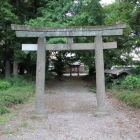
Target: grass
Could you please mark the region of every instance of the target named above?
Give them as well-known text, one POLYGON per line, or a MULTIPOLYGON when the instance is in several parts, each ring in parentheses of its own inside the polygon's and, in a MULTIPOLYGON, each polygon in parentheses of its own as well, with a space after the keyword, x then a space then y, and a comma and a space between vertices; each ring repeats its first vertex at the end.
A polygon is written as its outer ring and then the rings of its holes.
POLYGON ((18 130, 8 130, 3 133, 5 134, 13 134, 17 133, 18 130))
POLYGON ((29 100, 30 102, 35 99, 33 97, 34 95, 35 86, 34 82, 27 80, 20 76, 21 77, 16 78, 12 78, 0 80, 0 115, 2 115, 10 112, 10 108, 14 105, 17 104, 21 104, 29 100), (30 98, 31 96, 32 98, 30 98))
POLYGON ((3 116, 5 117, 0 116, 0 125, 1 125, 11 120, 11 117, 7 117, 3 116))
POLYGON ((91 92, 96 93, 96 88, 93 86, 91 86, 89 90, 91 92))
POLYGON ((16 116, 18 111, 20 108, 17 108, 18 110, 11 109, 10 112, 10 114, 7 113, 7 114, 0 115, 0 125, 1 125, 9 121, 16 116))
POLYGON ((55 94, 57 93, 53 91, 49 91, 50 94, 55 94))
POLYGON ((34 119, 38 118, 37 117, 36 115, 33 115, 29 118, 34 119))
MULTIPOLYGON (((106 83, 106 88, 109 88, 107 89, 114 91, 112 92, 116 92, 116 91, 120 93, 116 93, 115 96, 116 97, 127 104, 128 105, 133 108, 140 108, 140 77, 139 79, 140 75, 129 75, 127 76, 126 77, 121 79, 118 79, 116 80, 120 80, 120 84, 118 85, 116 82, 111 84, 110 83, 106 83)), ((120 105, 120 106, 125 107, 125 106, 120 105)))
POLYGON ((94 117, 99 117, 99 114, 93 114, 94 117))
POLYGON ((27 127, 29 124, 26 122, 25 122, 21 124, 21 127, 27 127))
POLYGON ((135 92, 131 91, 133 92, 129 91, 123 91, 125 92, 120 92, 120 93, 116 95, 116 97, 123 101, 130 106, 136 108, 140 108, 140 91, 135 92))
POLYGON ((126 108, 126 106, 122 104, 120 106, 124 108, 126 108))

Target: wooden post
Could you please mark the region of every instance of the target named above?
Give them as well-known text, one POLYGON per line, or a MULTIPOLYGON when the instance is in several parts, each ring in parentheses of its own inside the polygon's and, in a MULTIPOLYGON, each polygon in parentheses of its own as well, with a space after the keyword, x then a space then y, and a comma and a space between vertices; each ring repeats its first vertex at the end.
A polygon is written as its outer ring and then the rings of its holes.
POLYGON ((96 70, 96 79, 97 95, 97 112, 101 113, 105 113, 106 112, 105 107, 105 90, 104 75, 104 65, 103 52, 103 48, 102 37, 100 36, 96 36, 94 42, 95 40, 95 54, 96 70))
POLYGON ((39 37, 38 41, 37 56, 37 61, 36 76, 36 97, 35 106, 35 110, 38 115, 43 116, 45 115, 44 110, 44 100, 45 84, 45 67, 46 61, 45 63, 46 59, 46 38, 44 37, 39 37))
POLYGON ((77 66, 77 71, 79 77, 79 67, 81 66, 77 66))

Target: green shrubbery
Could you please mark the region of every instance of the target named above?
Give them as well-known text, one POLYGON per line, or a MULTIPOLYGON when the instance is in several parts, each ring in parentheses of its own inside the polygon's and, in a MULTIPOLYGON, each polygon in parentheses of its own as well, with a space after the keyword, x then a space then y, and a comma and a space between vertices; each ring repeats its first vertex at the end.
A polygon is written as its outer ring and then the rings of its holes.
POLYGON ((11 85, 8 81, 0 81, 0 90, 7 90, 11 85))
POLYGON ((30 76, 26 75, 22 76, 20 75, 16 78, 11 77, 13 78, 9 78, 5 79, 6 81, 10 83, 12 87, 20 87, 28 85, 31 81, 31 80, 30 76))
POLYGON ((129 75, 124 78, 118 79, 117 79, 113 82, 115 83, 110 84, 112 90, 113 89, 118 90, 120 93, 115 96, 129 105, 133 107, 140 108, 140 75, 129 75), (119 80, 119 85, 118 83, 119 80))
POLYGON ((116 95, 116 97, 123 101, 129 105, 136 108, 140 108, 140 92, 139 91, 135 92, 125 91, 126 92, 122 92, 116 95))
POLYGON ((6 108, 2 106, 0 106, 0 115, 7 113, 11 112, 6 108))
POLYGON ((125 89, 132 90, 136 90, 140 89, 140 78, 136 75, 128 75, 122 82, 120 86, 120 88, 125 89))
POLYGON ((25 101, 31 96, 33 95, 35 87, 34 89, 34 82, 28 80, 28 81, 23 77, 20 76, 16 78, 11 78, 3 80, 0 81, 0 115, 4 114, 10 111, 7 108, 15 104, 19 104, 24 102, 25 101))
POLYGON ((96 93, 96 87, 92 86, 91 86, 89 90, 91 92, 96 93))
POLYGON ((135 67, 137 68, 132 68, 129 70, 132 74, 139 75, 140 75, 140 67, 135 67))

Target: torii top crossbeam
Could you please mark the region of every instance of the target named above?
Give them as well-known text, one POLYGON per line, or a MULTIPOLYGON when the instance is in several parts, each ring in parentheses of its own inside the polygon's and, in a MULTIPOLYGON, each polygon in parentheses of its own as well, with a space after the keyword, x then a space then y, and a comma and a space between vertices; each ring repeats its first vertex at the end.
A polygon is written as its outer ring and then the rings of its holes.
POLYGON ((113 25, 101 26, 94 26, 76 27, 39 27, 27 26, 12 24, 11 27, 13 28, 11 29, 16 31, 16 36, 19 37, 41 37, 39 36, 46 37, 68 37, 89 36, 111 36, 122 35, 123 31, 123 29, 126 27, 126 23, 122 23, 120 24, 113 25))

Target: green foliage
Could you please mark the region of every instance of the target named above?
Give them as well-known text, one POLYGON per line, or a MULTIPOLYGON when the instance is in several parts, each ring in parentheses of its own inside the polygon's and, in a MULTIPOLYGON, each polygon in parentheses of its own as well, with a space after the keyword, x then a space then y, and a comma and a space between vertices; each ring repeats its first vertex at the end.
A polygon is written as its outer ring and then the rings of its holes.
POLYGON ((57 93, 53 91, 49 91, 50 94, 55 94, 57 93))
POLYGON ((18 75, 18 77, 16 78, 10 77, 12 78, 7 78, 6 81, 10 83, 12 87, 20 87, 25 86, 29 84, 27 81, 30 81, 31 83, 30 79, 31 81, 33 77, 29 74, 25 74, 24 76, 18 75))
POLYGON ((123 78, 119 79, 116 79, 116 81, 118 80, 119 82, 119 86, 117 83, 113 83, 112 85, 112 89, 118 90, 118 88, 120 93, 115 96, 129 105, 136 108, 140 108, 140 91, 139 93, 140 87, 140 75, 129 75, 127 76, 126 77, 122 79, 123 78))
POLYGON ((120 106, 124 108, 126 108, 126 106, 122 104, 120 106))
POLYGON ((109 75, 105 75, 105 84, 109 83, 112 77, 109 75))
POLYGON ((96 93, 96 88, 92 86, 91 86, 89 90, 91 92, 96 93))
POLYGON ((122 81, 121 86, 121 88, 132 90, 135 90, 140 89, 140 79, 137 77, 139 76, 129 75, 122 81))
POLYGON ((128 76, 124 76, 119 78, 114 79, 112 83, 111 80, 109 83, 108 78, 107 76, 106 84, 106 88, 109 88, 119 90, 129 90, 133 91, 138 90, 140 89, 140 75, 126 75, 128 76))
POLYGON ((47 75, 45 75, 46 79, 49 79, 54 78, 55 75, 51 72, 47 71, 45 74, 47 75))
POLYGON ((34 119, 38 118, 37 117, 36 115, 33 115, 29 118, 34 119))
MULTIPOLYGON (((5 65, 5 61, 8 60, 7 63, 8 61, 9 66, 13 66, 11 65, 13 61, 16 61, 19 65, 20 71, 19 69, 20 74, 22 73, 21 70, 23 66, 27 71, 27 63, 28 65, 28 72, 32 73, 29 69, 31 67, 36 63, 36 57, 35 52, 30 52, 27 54, 22 51, 20 46, 21 46, 22 43, 37 43, 37 40, 33 38, 34 39, 29 39, 17 38, 15 35, 15 31, 12 31, 11 26, 11 24, 18 24, 23 25, 25 21, 27 21, 36 17, 37 17, 37 8, 43 5, 45 5, 46 1, 47 0, 40 0, 36 1, 32 0, 30 1, 26 1, 22 0, 22 1, 17 0, 17 1, 12 0, 4 1, 6 0, 1 0, 0 3, 0 27, 0 60, 5 60, 0 62, 0 69, 4 75, 5 71, 8 71, 8 77, 10 77, 10 68, 9 69, 7 65, 5 65)), ((1 78, 1 74, 0 76, 1 78)))
POLYGON ((7 113, 11 112, 7 109, 7 108, 0 105, 0 115, 7 113))
POLYGON ((125 28, 123 32, 123 36, 119 37, 105 37, 104 40, 105 42, 112 41, 117 41, 117 43, 118 49, 106 50, 104 51, 105 65, 106 68, 109 68, 114 65, 129 65, 135 64, 135 61, 133 61, 133 57, 131 54, 132 52, 136 54, 136 52, 138 52, 137 54, 139 54, 138 49, 137 49, 140 45, 139 35, 140 33, 140 19, 139 21, 140 13, 140 4, 138 0, 128 0, 124 1, 116 0, 114 3, 107 5, 103 7, 106 16, 105 20, 105 24, 108 25, 124 22, 128 23, 127 24, 127 27, 125 28))
POLYGON ((19 78, 11 78, 7 79, 4 81, 1 82, 10 83, 11 87, 7 88, 8 89, 2 90, 0 92, 0 115, 8 112, 7 107, 9 107, 15 104, 20 104, 29 99, 29 97, 33 95, 34 91, 34 83, 30 81, 28 81, 21 77, 17 77, 19 78))
POLYGON ((8 81, 0 81, 0 90, 7 90, 11 85, 8 81))
POLYGON ((27 127, 29 125, 26 121, 25 123, 23 123, 22 122, 21 127, 27 127))
POLYGON ((0 79, 3 79, 4 77, 4 76, 0 71, 0 79))
POLYGON ((17 130, 8 130, 3 133, 5 134, 13 134, 17 133, 17 130))
MULTIPOLYGON (((47 1, 46 5, 39 8, 38 13, 42 16, 40 16, 35 19, 31 19, 31 20, 26 22, 26 25, 34 26, 49 27, 55 27, 74 26, 89 26, 102 25, 104 20, 104 13, 102 8, 99 2, 99 0, 95 0, 93 1, 89 0, 83 1, 85 0, 77 0, 76 2, 72 0, 60 0, 58 1, 47 1)), ((67 51, 60 52, 59 51, 57 57, 56 62, 54 59, 54 62, 57 74, 61 77, 65 64, 69 61, 70 61, 71 64, 73 60, 68 60, 69 59, 63 56, 67 54, 68 53, 74 53, 76 54, 74 59, 81 59, 81 62, 86 64, 89 68, 90 69, 95 69, 94 56, 94 51, 67 51)), ((82 43, 89 42, 87 43, 93 42, 93 38, 80 37, 78 38, 74 38, 74 42, 77 43, 82 43)), ((62 43, 67 43, 67 40, 64 38, 55 38, 47 40, 47 43, 53 43, 51 44, 62 43)))
POLYGON ((99 117, 99 114, 93 114, 94 117, 99 117))
POLYGON ((140 75, 140 68, 131 68, 129 71, 133 74, 138 75, 140 75))
POLYGON ((124 91, 126 92, 122 92, 116 95, 116 97, 123 101, 129 105, 136 108, 140 108, 140 92, 139 91, 135 92, 131 91, 124 91))
MULTIPOLYGON (((114 3, 110 5, 105 6, 102 8, 98 0, 75 0, 77 1, 69 0, 59 0, 55 1, 45 0, 31 0, 25 1, 23 0, 19 2, 19 0, 15 1, 11 0, 6 1, 2 0, 0 2, 0 13, 1 11, 0 17, 1 21, 0 22, 0 60, 4 60, 10 59, 9 64, 14 60, 19 64, 19 68, 24 67, 28 73, 33 73, 34 69, 33 67, 36 62, 36 52, 30 52, 26 53, 22 51, 20 47, 22 43, 29 43, 34 44, 38 41, 35 38, 31 39, 15 38, 15 32, 11 30, 11 24, 18 24, 25 25, 23 24, 34 26, 48 27, 77 26, 95 26, 107 24, 106 25, 114 24, 122 22, 126 22, 128 23, 127 27, 124 31, 123 37, 107 37, 103 38, 104 42, 114 41, 118 41, 118 49, 106 50, 104 51, 105 61, 105 67, 109 68, 113 65, 119 64, 126 65, 133 63, 132 59, 129 54, 134 49, 140 45, 139 37, 140 31, 140 19, 139 21, 140 13, 140 4, 138 0, 132 1, 134 0, 120 1, 118 0, 114 3), (6 47, 9 47, 9 51, 7 51, 6 47), (33 71, 30 70, 33 69, 33 71)), ((90 71, 95 69, 94 55, 94 51, 74 51, 81 60, 83 62, 87 65, 90 71)), ((93 42, 93 38, 79 37, 81 38, 74 38, 75 43, 82 42, 89 42, 87 43, 93 42)), ((63 43, 67 42, 66 39, 59 39, 54 38, 52 39, 47 39, 48 43, 63 43)), ((4 75, 4 70, 8 70, 5 66, 5 61, 0 61, 0 68, 4 75)))
MULTIPOLYGON (((5 123, 9 121, 11 118, 10 119, 11 115, 10 117, 3 116, 0 116, 0 125, 5 123)), ((8 112, 7 111, 7 113, 8 113, 8 112)), ((12 117, 13 117, 14 116, 12 116, 12 117)))
POLYGON ((30 97, 33 93, 34 92, 30 89, 32 91, 27 91, 29 90, 25 88, 23 89, 22 87, 21 91, 20 91, 16 89, 12 89, 4 92, 0 92, 0 98, 1 96, 0 100, 0 102, 1 100, 0 105, 8 107, 14 104, 18 104, 23 103, 26 99, 27 101, 28 97, 30 97))

